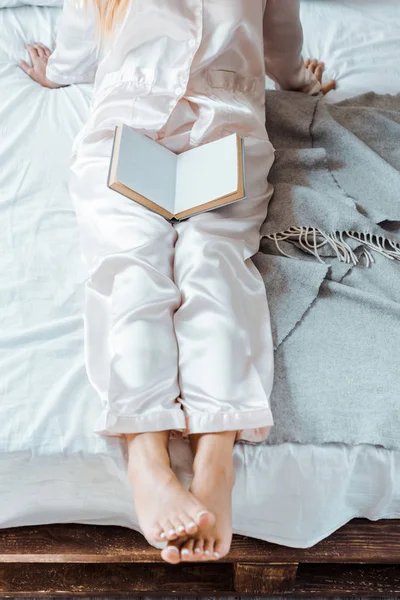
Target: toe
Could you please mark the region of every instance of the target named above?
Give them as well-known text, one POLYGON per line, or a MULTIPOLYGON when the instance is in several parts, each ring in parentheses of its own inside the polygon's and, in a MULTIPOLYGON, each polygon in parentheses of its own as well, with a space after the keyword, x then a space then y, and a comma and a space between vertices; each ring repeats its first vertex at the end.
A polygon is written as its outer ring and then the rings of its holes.
POLYGON ((176 517, 172 519, 171 520, 172 524, 175 531, 178 537, 181 537, 186 535, 185 525, 183 523, 180 517, 176 517))
POLYGON ((158 542, 161 542, 166 540, 166 535, 163 528, 160 524, 157 524, 153 529, 151 535, 151 539, 158 542))
POLYGON ((220 553, 217 549, 217 544, 215 541, 213 548, 212 547, 211 559, 215 561, 219 560, 221 557, 220 553))
POLYGON ((165 534, 165 539, 170 541, 175 540, 177 539, 178 535, 176 532, 174 527, 171 521, 170 522, 169 520, 162 523, 163 530, 165 534))
POLYGON ((213 558, 214 544, 214 540, 212 540, 208 539, 204 541, 203 558, 206 560, 210 560, 213 558))
POLYGON ((171 564, 178 564, 180 561, 180 552, 178 547, 173 545, 168 545, 167 547, 162 550, 161 555, 164 561, 165 561, 171 564))
POLYGON ((181 560, 186 562, 191 561, 193 561, 194 558, 193 549, 195 541, 193 538, 191 538, 184 543, 181 548, 180 551, 181 560))
POLYGON ((195 558, 199 561, 203 556, 204 540, 201 538, 195 540, 194 546, 193 550, 195 558))
POLYGON ((185 527, 185 530, 187 534, 192 535, 194 534, 199 530, 195 521, 190 515, 186 514, 185 514, 181 516, 183 523, 185 527))
POLYGON ((230 546, 226 544, 221 540, 217 540, 214 546, 213 553, 214 558, 218 560, 218 559, 223 557, 227 555, 228 554, 230 550, 230 546))
POLYGON ((195 520, 199 529, 204 529, 208 527, 212 527, 215 523, 215 516, 210 511, 206 510, 201 510, 201 511, 197 513, 195 520))

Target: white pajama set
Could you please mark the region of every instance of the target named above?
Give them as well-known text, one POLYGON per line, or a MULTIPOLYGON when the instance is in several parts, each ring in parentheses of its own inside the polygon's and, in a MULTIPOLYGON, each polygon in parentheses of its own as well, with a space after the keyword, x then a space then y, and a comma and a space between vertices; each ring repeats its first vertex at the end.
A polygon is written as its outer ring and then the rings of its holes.
POLYGON ((62 85, 94 81, 94 92, 88 120, 75 141, 71 168, 70 189, 79 225, 81 250, 89 274, 84 311, 85 359, 89 380, 100 396, 104 407, 94 431, 108 435, 167 430, 187 434, 236 430, 236 440, 264 441, 273 422, 269 402, 273 381, 273 346, 265 285, 251 258, 259 250, 261 225, 265 219, 273 189, 267 179, 275 153, 265 128, 265 72, 275 80, 278 89, 300 90, 314 95, 321 86, 304 64, 301 56, 303 37, 297 0, 131 0, 126 14, 108 46, 99 51, 93 14, 74 4, 74 0, 66 0, 55 51, 48 61, 47 78, 62 85), (245 138, 246 199, 174 224, 106 187, 115 126, 123 122, 177 153, 237 132, 245 138))

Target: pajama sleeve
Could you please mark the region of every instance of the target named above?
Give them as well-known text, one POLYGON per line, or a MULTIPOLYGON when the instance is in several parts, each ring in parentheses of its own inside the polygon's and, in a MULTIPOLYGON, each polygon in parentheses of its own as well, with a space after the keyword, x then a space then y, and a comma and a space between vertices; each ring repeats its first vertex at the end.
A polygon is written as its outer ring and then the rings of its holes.
POLYGON ((75 83, 88 83, 94 81, 98 60, 98 47, 95 18, 91 7, 86 11, 81 0, 79 4, 74 0, 64 0, 64 6, 56 42, 55 50, 49 59, 46 74, 50 81, 63 85, 67 85, 75 83))
POLYGON ((321 86, 314 74, 305 67, 302 55, 303 39, 303 31, 300 19, 300 0, 267 0, 264 15, 264 53, 266 74, 274 81, 277 89, 286 90, 301 91, 313 95, 319 93, 321 86))

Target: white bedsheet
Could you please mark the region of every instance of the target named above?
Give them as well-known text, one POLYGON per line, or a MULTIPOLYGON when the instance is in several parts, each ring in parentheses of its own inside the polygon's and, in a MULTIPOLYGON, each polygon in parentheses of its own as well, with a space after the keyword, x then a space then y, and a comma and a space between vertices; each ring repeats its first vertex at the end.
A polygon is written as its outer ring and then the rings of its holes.
POLYGON ((327 100, 335 102, 371 91, 393 94, 400 93, 400 0, 303 0, 301 11, 305 37, 304 56, 318 58, 326 63, 326 79, 338 79, 338 89, 327 96, 327 100))
MULTIPOLYGON (((37 39, 51 46, 59 9, 25 7, 0 11, 0 305, 0 527, 59 522, 116 524, 138 529, 126 473, 125 449, 118 439, 98 436, 91 431, 101 406, 87 380, 84 365, 82 308, 85 274, 79 255, 79 240, 74 212, 67 191, 67 172, 71 142, 84 119, 89 102, 90 86, 81 86, 47 91, 32 83, 15 64, 24 53, 23 43, 37 39)), ((336 444, 321 446, 287 444, 271 447, 238 444, 235 449, 237 483, 234 492, 234 532, 296 547, 309 547, 357 515, 375 519, 400 517, 400 453, 365 445, 352 447, 336 444)), ((311 53, 330 63, 329 75, 338 76, 343 95, 374 89, 380 92, 394 92, 399 79, 400 31, 393 23, 397 2, 380 2, 375 20, 366 1, 361 15, 358 1, 307 1, 303 8, 306 34, 320 33, 308 41, 311 53), (374 44, 388 77, 374 64, 364 27, 371 20, 374 44), (342 33, 342 21, 329 22, 329 15, 351 16, 351 36, 342 33), (386 30, 378 34, 380 24, 386 30), (344 46, 355 40, 354 47, 344 46), (327 32, 321 29, 328 22, 327 32)), ((173 466, 183 482, 190 484, 191 460, 188 444, 176 439, 171 444, 173 466)))

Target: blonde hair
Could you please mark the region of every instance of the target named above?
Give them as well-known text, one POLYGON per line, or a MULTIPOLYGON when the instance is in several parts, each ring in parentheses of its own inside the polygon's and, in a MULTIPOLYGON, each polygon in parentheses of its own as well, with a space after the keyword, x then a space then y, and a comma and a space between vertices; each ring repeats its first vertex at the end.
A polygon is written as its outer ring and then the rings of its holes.
POLYGON ((112 34, 117 24, 123 20, 130 0, 84 0, 85 5, 87 10, 90 3, 93 7, 97 22, 99 34, 103 38, 107 38, 112 34))

